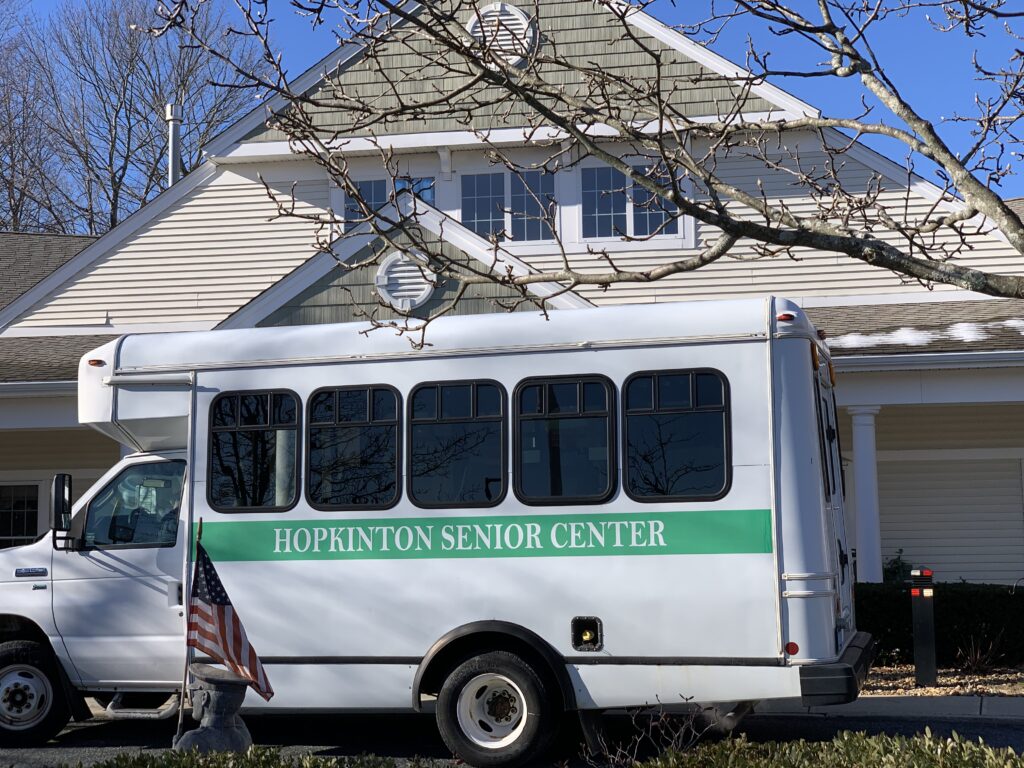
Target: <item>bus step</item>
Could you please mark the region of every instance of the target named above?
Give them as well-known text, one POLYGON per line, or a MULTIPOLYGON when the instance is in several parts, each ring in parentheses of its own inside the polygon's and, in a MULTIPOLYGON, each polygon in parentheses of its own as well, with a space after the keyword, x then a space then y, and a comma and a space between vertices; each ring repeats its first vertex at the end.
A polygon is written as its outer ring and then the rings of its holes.
POLYGON ((174 716, 178 713, 180 705, 180 696, 176 694, 159 708, 149 709, 122 707, 124 693, 116 693, 106 709, 106 713, 111 719, 122 720, 165 720, 174 716))

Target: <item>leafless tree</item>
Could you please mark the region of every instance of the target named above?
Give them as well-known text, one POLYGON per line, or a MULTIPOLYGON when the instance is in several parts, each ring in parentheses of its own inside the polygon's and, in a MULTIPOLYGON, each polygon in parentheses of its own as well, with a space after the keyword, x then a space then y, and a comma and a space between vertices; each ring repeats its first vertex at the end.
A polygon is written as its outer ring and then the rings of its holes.
MULTIPOLYGON (((458 280, 461 286, 500 283, 521 302, 548 303, 530 292, 530 285, 555 282, 565 289, 613 290, 621 283, 650 283, 699 269, 723 259, 800 259, 810 251, 841 254, 925 285, 943 283, 995 296, 1024 298, 1024 277, 972 268, 969 258, 979 237, 995 236, 1024 256, 1024 223, 999 194, 999 184, 1012 173, 1024 104, 1024 55, 993 62, 978 55, 976 113, 949 118, 971 125, 971 146, 950 147, 938 128, 905 98, 871 45, 883 24, 905 24, 908 11, 929 11, 937 34, 1012 36, 1024 12, 1004 0, 726 0, 679 30, 707 41, 742 18, 762 24, 770 40, 804 54, 805 65, 781 71, 772 66, 771 50, 750 46, 746 71, 725 75, 680 67, 678 55, 630 23, 652 0, 591 0, 591 24, 612 24, 616 41, 634 52, 617 62, 598 50, 582 50, 553 23, 574 0, 522 0, 539 32, 539 45, 479 18, 482 2, 451 0, 418 4, 402 0, 293 0, 292 7, 316 25, 334 25, 342 42, 361 47, 360 79, 348 76, 348 69, 324 72, 325 84, 304 92, 292 91, 273 45, 267 0, 239 0, 239 29, 262 50, 262 70, 244 66, 195 25, 206 0, 165 0, 155 35, 183 34, 226 64, 256 93, 284 100, 267 125, 283 133, 295 151, 316 161, 348 196, 348 213, 300 214, 289 200, 277 197, 282 215, 309 216, 322 226, 324 249, 337 237, 372 233, 392 248, 419 251, 425 276, 458 280), (493 263, 476 266, 452 260, 416 223, 423 202, 402 190, 400 161, 387 138, 442 119, 477 134, 495 166, 519 177, 526 201, 515 214, 551 229, 551 255, 528 273, 510 266, 516 243, 512 231, 489 231, 493 263), (615 226, 619 239, 645 241, 696 220, 698 236, 695 247, 636 261, 594 244, 583 249, 562 241, 554 206, 533 172, 561 170, 578 164, 591 157, 615 171, 619 193, 648 214, 645 232, 615 226), (822 115, 811 109, 764 107, 762 84, 777 76, 855 80, 874 106, 849 115, 822 115), (852 173, 850 159, 858 137, 885 136, 903 146, 906 184, 895 184, 881 174, 852 173), (362 190, 352 175, 346 146, 354 136, 371 140, 393 179, 388 206, 362 190), (523 140, 541 153, 529 161, 486 129, 497 125, 523 129, 523 140), (929 200, 914 189, 914 168, 923 158, 933 164, 940 194, 929 200), (694 114, 687 95, 700 86, 714 87, 716 115, 694 114), (738 179, 735 160, 756 170, 738 179), (465 25, 476 16, 480 23, 474 36, 465 25)), ((350 268, 372 267, 388 248, 380 248, 350 268)), ((450 310, 464 295, 459 291, 433 317, 450 310)), ((406 331, 415 313, 399 313, 406 331)))
MULTIPOLYGON (((13 212, 5 226, 102 233, 148 202, 166 186, 167 129, 164 120, 165 104, 171 101, 184 105, 182 171, 188 171, 200 161, 200 146, 249 108, 244 91, 229 86, 240 82, 222 62, 174 34, 157 39, 146 33, 154 8, 149 0, 69 0, 44 19, 29 20, 18 33, 16 66, 0 99, 0 147, 0 171, 10 170, 10 179, 0 178, 4 191, 21 199, 4 203, 13 212), (28 206, 37 212, 33 218, 17 211, 28 206), (4 169, 2 162, 13 155, 14 169, 4 169)), ((254 42, 242 36, 224 36, 223 4, 208 3, 192 18, 196 30, 221 44, 225 53, 242 66, 253 65, 254 42)))
POLYGON ((0 0, 0 230, 65 231, 67 222, 59 205, 59 198, 45 181, 55 169, 51 149, 45 135, 46 116, 41 106, 41 80, 36 71, 27 64, 24 52, 25 35, 19 14, 21 6, 12 0, 0 0))

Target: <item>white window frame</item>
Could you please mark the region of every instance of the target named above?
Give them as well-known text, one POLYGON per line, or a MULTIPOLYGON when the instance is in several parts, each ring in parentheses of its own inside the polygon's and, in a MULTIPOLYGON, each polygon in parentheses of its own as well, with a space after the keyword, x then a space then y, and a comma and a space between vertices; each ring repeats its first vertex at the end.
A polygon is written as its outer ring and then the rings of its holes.
POLYGON ((46 532, 49 524, 50 487, 55 474, 62 472, 72 475, 77 499, 108 470, 94 468, 69 470, 65 469, 42 470, 38 469, 0 471, 0 486, 36 486, 38 490, 38 512, 36 537, 46 532))
MULTIPOLYGON (((692 216, 681 215, 679 219, 679 232, 675 234, 661 234, 634 241, 628 241, 620 237, 586 239, 582 237, 582 169, 602 167, 607 165, 591 157, 553 172, 556 209, 554 223, 566 253, 570 255, 586 254, 594 250, 606 250, 612 253, 635 252, 657 253, 668 251, 690 250, 696 247, 696 221, 692 216)), ((459 153, 451 182, 438 182, 450 185, 449 192, 443 199, 448 204, 442 207, 441 189, 436 190, 437 205, 458 221, 463 222, 462 210, 461 176, 502 172, 505 176, 506 231, 511 232, 511 172, 504 165, 492 163, 484 156, 459 153)), ((500 247, 511 255, 522 257, 551 255, 558 246, 556 239, 523 241, 505 239, 500 242, 500 247)), ((530 167, 531 161, 541 162, 542 155, 524 152, 522 160, 516 159, 524 170, 538 170, 530 167)), ((625 152, 620 159, 631 165, 649 164, 652 159, 625 152)), ((627 189, 627 228, 632 231, 632 195, 627 189)))
MULTIPOLYGON (((434 178, 434 207, 440 207, 442 183, 447 184, 451 182, 443 182, 436 153, 425 153, 421 156, 399 162, 397 169, 384 167, 379 158, 361 157, 349 158, 349 180, 355 184, 373 181, 385 181, 390 194, 393 190, 395 176, 414 178, 434 178)), ((346 190, 331 178, 329 193, 330 206, 336 220, 336 236, 348 231, 345 219, 346 203, 346 190)))
MULTIPOLYGON (((678 218, 678 232, 674 234, 661 234, 642 237, 636 240, 625 240, 622 236, 583 238, 583 204, 582 199, 583 169, 608 167, 607 164, 593 158, 586 158, 568 171, 574 176, 575 192, 578 203, 578 216, 579 228, 577 233, 579 242, 587 246, 597 248, 605 248, 610 251, 650 251, 696 249, 696 221, 692 216, 682 215, 678 218)), ((626 196, 626 209, 627 233, 632 236, 634 224, 633 185, 627 176, 627 185, 624 191, 626 196)), ((622 154, 619 159, 631 167, 646 166, 651 164, 653 158, 632 154, 622 154)), ((692 191, 692 184, 685 179, 679 182, 684 191, 692 191)))

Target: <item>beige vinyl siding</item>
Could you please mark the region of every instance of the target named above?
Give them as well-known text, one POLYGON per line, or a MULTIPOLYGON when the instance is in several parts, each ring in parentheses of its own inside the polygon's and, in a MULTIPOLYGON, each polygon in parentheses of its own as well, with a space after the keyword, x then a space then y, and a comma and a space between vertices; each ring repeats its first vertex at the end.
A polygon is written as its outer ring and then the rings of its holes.
POLYGON ((120 449, 117 443, 91 428, 55 430, 12 430, 0 431, 0 472, 45 470, 53 472, 74 469, 96 468, 97 476, 111 467, 120 459, 120 449))
MULTIPOLYGON (((35 306, 15 323, 20 326, 118 325, 160 322, 219 322, 314 255, 317 224, 292 216, 281 216, 257 175, 261 169, 249 167, 243 170, 221 170, 213 179, 185 196, 169 210, 79 274, 57 294, 35 306)), ((310 178, 308 166, 294 163, 290 172, 301 179, 294 185, 295 211, 302 216, 322 212, 328 205, 327 179, 310 178)), ((268 182, 280 199, 291 200, 292 181, 268 182)))
MULTIPOLYGON (((451 76, 451 68, 466 69, 452 53, 448 66, 436 64, 439 55, 435 44, 410 26, 392 31, 391 42, 377 50, 376 57, 350 63, 345 70, 330 77, 333 84, 314 90, 311 95, 320 103, 307 109, 312 115, 314 125, 326 135, 377 135, 493 128, 522 127, 538 123, 531 109, 509 103, 506 96, 493 89, 466 89, 469 78, 451 76), (371 129, 353 129, 353 117, 337 107, 339 95, 368 105, 371 110, 393 110, 399 103, 423 106, 413 125, 394 122, 371 129)), ((705 116, 731 113, 740 97, 747 112, 769 111, 773 107, 762 99, 742 96, 738 87, 658 41, 631 28, 661 59, 660 73, 635 41, 627 38, 621 21, 588 0, 536 0, 519 6, 537 19, 542 41, 541 54, 562 63, 541 63, 538 71, 546 82, 567 89, 583 103, 600 97, 573 67, 596 68, 655 87, 686 116, 705 116)), ((262 128, 250 133, 249 140, 282 140, 287 137, 278 129, 262 128)), ((471 5, 461 4, 460 24, 464 24, 472 17, 471 5)), ((620 107, 627 111, 630 105, 624 102, 620 107)))
MULTIPOLYGON (((925 289, 916 282, 841 254, 799 249, 792 256, 760 257, 750 241, 740 241, 724 258, 699 270, 682 273, 654 283, 621 283, 608 288, 582 287, 577 291, 596 304, 617 304, 764 296, 769 293, 791 296, 815 296, 902 293, 925 289)), ((818 204, 796 186, 791 176, 780 171, 766 171, 764 163, 738 154, 718 159, 717 168, 723 179, 740 188, 756 193, 759 179, 766 197, 783 202, 794 214, 814 218, 818 204)), ((971 238, 971 249, 964 249, 953 261, 999 274, 1017 274, 1024 270, 1024 258, 992 233, 979 233, 971 238)), ((934 203, 917 192, 904 189, 896 182, 885 179, 878 198, 896 220, 913 221, 935 217, 934 203)), ((616 254, 616 260, 631 269, 647 269, 693 256, 698 250, 660 251, 634 250, 625 256, 616 254)), ((846 190, 859 193, 873 183, 875 173, 854 158, 846 157, 839 175, 846 190)), ((809 172, 825 168, 830 158, 819 149, 803 147, 799 150, 801 166, 809 172)), ((955 249, 959 241, 956 234, 948 231, 926 241, 935 259, 955 249)), ((583 272, 607 271, 607 264, 597 255, 573 256, 574 267, 583 272)), ((553 253, 549 256, 529 256, 524 259, 538 270, 553 270, 561 268, 561 256, 553 253)), ((719 231, 698 222, 697 243, 712 243, 719 231)), ((894 233, 878 231, 871 233, 902 248, 908 244, 894 233)), ((946 286, 937 286, 937 290, 954 290, 946 286)), ((741 212, 745 209, 734 203, 734 207, 741 212)))
MULTIPOLYGON (((876 448, 880 451, 992 449, 1024 449, 1024 405, 1007 404, 1001 405, 883 406, 876 417, 876 448)), ((845 455, 852 449, 851 421, 848 414, 841 408, 840 419, 840 437, 845 455)), ((838 386, 842 387, 841 375, 838 386)))
POLYGON ((893 559, 902 548, 901 558, 915 566, 934 568, 936 580, 1011 583, 1024 576, 1024 497, 1022 489, 1022 463, 1020 459, 1002 460, 893 461, 879 463, 879 485, 883 560, 893 559))
MULTIPOLYGON (((876 443, 883 561, 891 559, 903 548, 903 559, 915 565, 935 568, 937 579, 945 581, 1010 582, 1024 575, 1024 482, 1021 457, 1024 453, 1024 405, 902 406, 882 407, 876 418, 876 443), (979 458, 978 450, 992 450, 992 458, 979 458)), ((851 421, 844 411, 839 418, 840 439, 845 459, 858 460, 851 453, 851 421)), ((852 482, 852 468, 847 468, 847 483, 852 482)))
MULTIPOLYGON (((347 269, 339 266, 258 324, 262 326, 276 326, 365 321, 371 318, 381 321, 395 319, 398 315, 380 302, 374 283, 378 263, 390 253, 392 247, 379 241, 354 255, 348 264, 366 266, 347 269)), ((494 285, 473 285, 468 287, 457 305, 447 315, 468 315, 507 311, 506 307, 515 306, 517 310, 533 309, 533 304, 516 302, 516 294, 507 288, 494 285)), ((442 310, 457 294, 458 285, 452 280, 441 280, 429 301, 411 312, 414 317, 426 318, 442 310)), ((456 263, 479 263, 457 249, 421 232, 417 237, 434 247, 440 248, 446 258, 456 263)))

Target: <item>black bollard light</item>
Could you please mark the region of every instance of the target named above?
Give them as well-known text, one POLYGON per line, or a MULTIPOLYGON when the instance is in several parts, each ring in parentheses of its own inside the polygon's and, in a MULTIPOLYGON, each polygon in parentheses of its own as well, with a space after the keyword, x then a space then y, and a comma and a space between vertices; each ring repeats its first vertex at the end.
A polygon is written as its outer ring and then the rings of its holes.
POLYGON ((928 687, 937 685, 936 647, 935 643, 933 570, 925 568, 911 570, 911 595, 915 674, 915 684, 919 687, 928 687))

